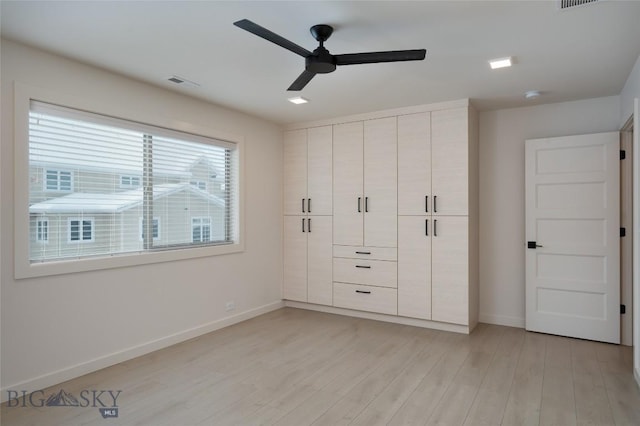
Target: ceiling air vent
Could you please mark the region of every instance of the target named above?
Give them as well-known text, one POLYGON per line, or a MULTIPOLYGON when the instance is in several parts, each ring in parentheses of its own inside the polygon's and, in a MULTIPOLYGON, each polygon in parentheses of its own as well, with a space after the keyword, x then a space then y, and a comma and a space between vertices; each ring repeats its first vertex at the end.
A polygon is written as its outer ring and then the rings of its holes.
POLYGON ((583 6, 588 4, 598 2, 602 0, 558 0, 558 6, 560 10, 564 10, 576 7, 583 6))

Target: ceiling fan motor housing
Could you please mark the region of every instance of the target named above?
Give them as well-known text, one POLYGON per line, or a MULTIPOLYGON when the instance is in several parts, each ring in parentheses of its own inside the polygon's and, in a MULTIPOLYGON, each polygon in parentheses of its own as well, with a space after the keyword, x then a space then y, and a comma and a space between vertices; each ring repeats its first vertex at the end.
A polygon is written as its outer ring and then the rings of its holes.
POLYGON ((335 71, 336 67, 336 62, 334 56, 330 54, 328 50, 321 46, 314 50, 312 55, 305 57, 305 69, 310 72, 323 74, 328 73, 335 71))

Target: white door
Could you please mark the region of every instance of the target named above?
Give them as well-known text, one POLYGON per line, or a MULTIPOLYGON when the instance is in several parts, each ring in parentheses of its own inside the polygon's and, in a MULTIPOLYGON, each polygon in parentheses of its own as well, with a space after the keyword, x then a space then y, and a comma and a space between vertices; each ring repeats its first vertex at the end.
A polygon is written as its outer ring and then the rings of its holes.
POLYGON ((433 225, 432 232, 432 294, 432 320, 460 324, 469 326, 469 221, 467 216, 434 216, 432 220, 433 225))
POLYGON ((358 122, 334 125, 333 146, 333 203, 334 223, 333 242, 337 245, 348 245, 361 246, 363 242, 363 217, 364 207, 363 184, 363 122, 358 122))
POLYGON ((284 246, 283 261, 284 265, 283 290, 283 299, 307 302, 307 218, 303 216, 284 216, 284 246))
POLYGON ((303 129, 285 132, 284 139, 284 214, 290 215, 297 214, 304 214, 306 210, 307 186, 307 130, 303 129))
POLYGON ((332 216, 309 216, 307 219, 307 263, 308 267, 307 272, 308 295, 307 302, 312 303, 332 306, 333 300, 333 278, 332 269, 333 265, 332 234, 332 216))
POLYGON ((469 198, 469 111, 467 107, 455 109, 436 111, 431 112, 431 151, 433 214, 450 215, 468 215, 469 198))
POLYGON ((614 343, 620 343, 619 301, 620 297, 619 246, 619 135, 615 132, 598 134, 527 140, 525 161, 526 191, 526 238, 527 244, 526 253, 526 330, 614 343))
POLYGON ((326 126, 308 129, 307 158, 307 203, 306 210, 308 214, 319 215, 332 215, 332 126, 326 126))
POLYGON ((430 216, 398 216, 398 258, 397 262, 398 286, 398 315, 426 319, 431 319, 431 238, 433 225, 430 216))

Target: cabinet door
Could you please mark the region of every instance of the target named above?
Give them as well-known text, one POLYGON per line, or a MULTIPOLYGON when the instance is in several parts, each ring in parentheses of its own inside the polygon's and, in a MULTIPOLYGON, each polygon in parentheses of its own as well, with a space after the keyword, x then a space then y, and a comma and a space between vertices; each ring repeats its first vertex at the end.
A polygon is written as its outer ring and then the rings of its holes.
POLYGON ((333 144, 333 209, 334 214, 333 235, 333 243, 339 245, 348 245, 361 246, 363 242, 363 215, 364 209, 363 186, 363 122, 358 122, 334 125, 333 144))
POLYGON ((434 226, 432 240, 432 320, 467 325, 469 321, 469 285, 468 218, 463 216, 441 216, 433 218, 434 226))
POLYGON ((418 113, 398 117, 398 215, 423 215, 429 212, 432 203, 431 194, 431 140, 430 113, 418 113))
POLYGON ((307 196, 308 200, 307 213, 315 215, 332 215, 332 134, 333 133, 332 126, 316 127, 308 129, 307 156, 307 196))
POLYGON ((307 254, 308 268, 307 280, 308 284, 308 302, 325 305, 333 305, 332 260, 332 216, 309 216, 307 226, 308 256, 307 254))
POLYGON ((468 215, 468 179, 469 155, 468 151, 469 133, 468 108, 459 108, 457 109, 435 111, 431 113, 432 137, 432 193, 437 199, 433 214, 452 215, 468 215))
POLYGON ((424 319, 431 319, 431 246, 432 220, 426 216, 398 216, 398 315, 424 319))
POLYGON ((364 231, 364 245, 376 247, 397 247, 397 117, 390 117, 366 121, 364 125, 364 194, 365 198, 364 231))
POLYGON ((307 218, 303 216, 284 216, 284 251, 283 255, 284 259, 283 296, 284 299, 307 302, 307 233, 306 227, 307 223, 307 218))
MULTIPOLYGON (((304 214, 302 203, 307 197, 307 129, 284 132, 284 214, 304 214)), ((306 211, 306 205, 304 210, 306 211)))

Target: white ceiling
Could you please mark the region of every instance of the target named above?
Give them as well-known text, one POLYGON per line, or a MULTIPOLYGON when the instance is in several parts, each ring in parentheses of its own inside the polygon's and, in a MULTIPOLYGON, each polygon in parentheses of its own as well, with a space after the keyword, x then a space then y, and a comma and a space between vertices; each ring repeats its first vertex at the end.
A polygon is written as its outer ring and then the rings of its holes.
POLYGON ((285 2, 263 1, 110 1, 106 2, 84 1, 1 1, 2 36, 212 102, 280 123, 300 122, 404 106, 468 98, 481 110, 582 99, 619 94, 640 52, 640 1, 602 0, 593 4, 560 11, 556 1, 376 1, 307 1, 285 2), (308 31, 313 24, 330 24, 336 29, 325 45, 333 54, 427 48, 425 61, 342 66, 330 74, 316 76, 300 94, 312 101, 299 107, 286 101, 293 94, 286 89, 304 69, 304 58, 233 26, 233 22, 246 18, 312 51, 318 45, 308 31), (488 59, 512 55, 518 62, 511 69, 489 70, 488 59), (174 74, 199 83, 200 87, 184 88, 165 81, 174 74), (536 100, 524 100, 526 90, 539 90, 544 94, 536 100))

